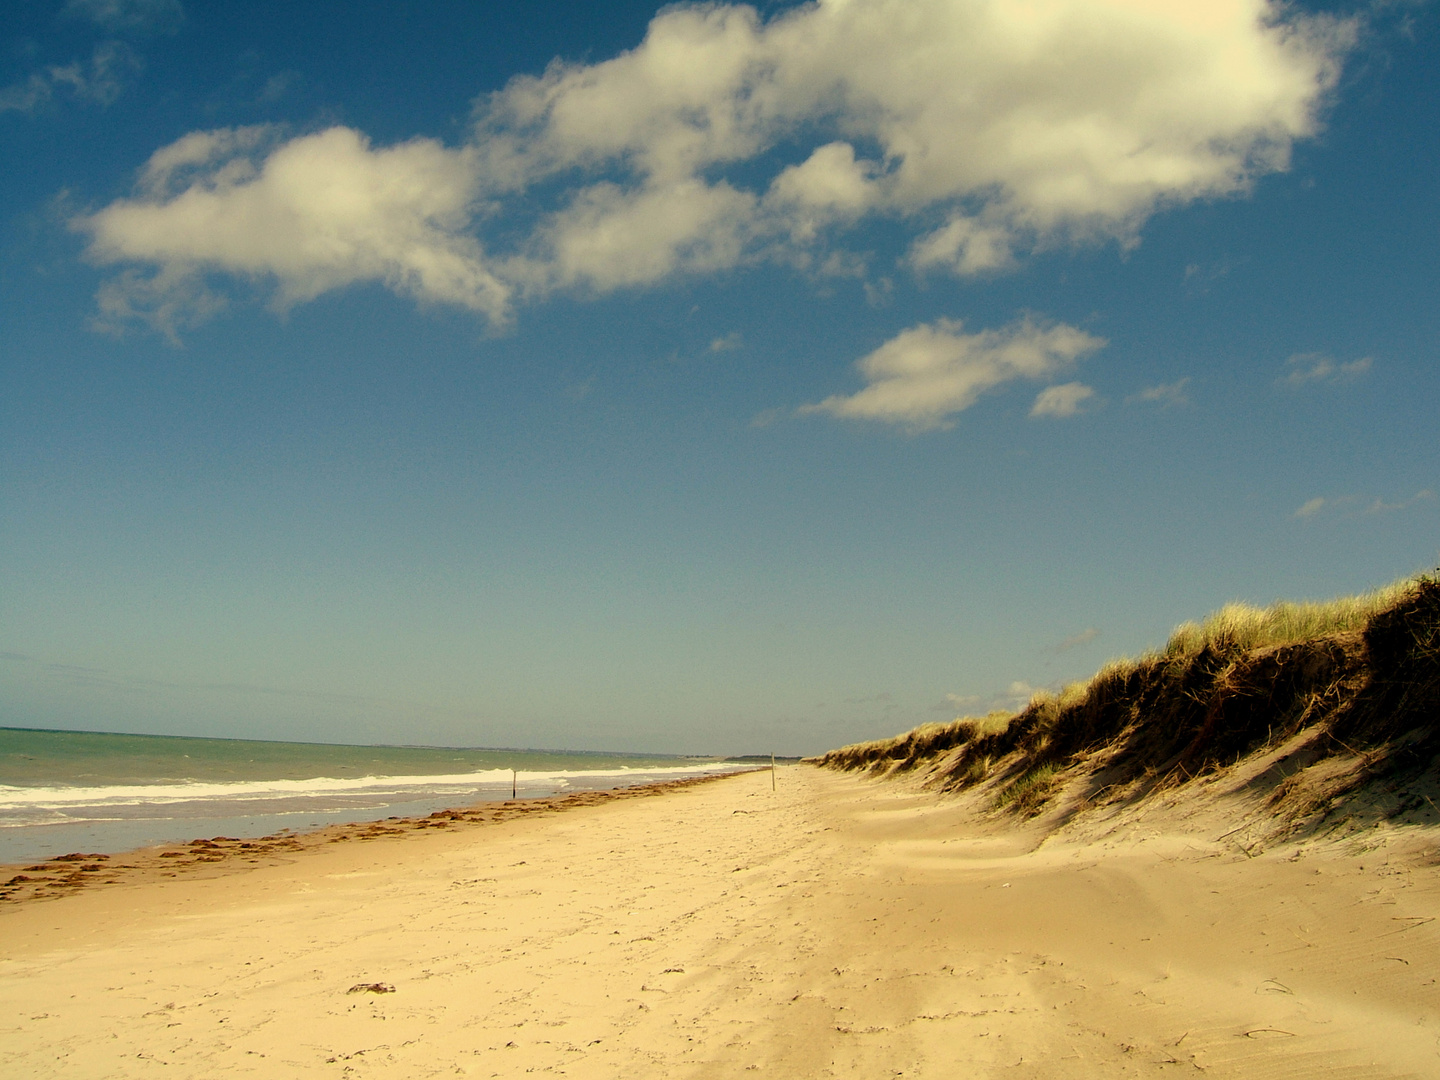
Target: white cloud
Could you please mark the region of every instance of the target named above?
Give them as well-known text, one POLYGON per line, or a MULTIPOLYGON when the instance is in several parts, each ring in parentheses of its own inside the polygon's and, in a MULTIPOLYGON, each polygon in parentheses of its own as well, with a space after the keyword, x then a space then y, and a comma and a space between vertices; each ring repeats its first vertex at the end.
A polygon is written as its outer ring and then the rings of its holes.
POLYGON ((201 274, 178 265, 168 265, 150 277, 136 270, 127 270, 102 284, 97 293, 97 314, 91 322, 95 329, 120 335, 131 324, 137 322, 147 323, 178 345, 180 331, 193 328, 228 307, 228 299, 207 286, 201 274))
POLYGON ((194 132, 155 152, 139 172, 138 188, 153 201, 163 201, 172 195, 183 193, 189 186, 229 187, 256 176, 255 166, 248 155, 279 137, 276 129, 264 125, 194 132))
POLYGON ((235 146, 246 175, 218 183, 229 162, 216 157, 189 187, 160 195, 146 189, 90 218, 96 259, 159 271, 148 281, 189 280, 176 267, 275 277, 289 302, 354 281, 383 280, 401 292, 503 316, 510 296, 537 298, 559 289, 598 293, 775 258, 805 266, 854 265, 837 246, 846 230, 873 214, 900 221, 912 233, 911 266, 967 274, 1004 270, 1036 246, 1112 240, 1131 244, 1145 220, 1161 207, 1245 192, 1255 177, 1287 167, 1291 145, 1317 130, 1319 110, 1354 39, 1354 25, 1260 0, 1216 0, 1186 4, 1137 0, 817 0, 764 20, 750 7, 723 4, 667 6, 634 49, 598 64, 557 63, 479 100, 469 142, 456 150, 423 140, 378 149, 345 129, 302 136, 259 159, 235 146), (331 140, 349 141, 343 164, 367 179, 419 158, 444 162, 445 213, 435 218, 419 207, 433 195, 433 175, 413 200, 396 189, 382 202, 403 220, 397 230, 382 221, 374 198, 319 199, 345 179, 317 166, 277 196, 277 165, 331 140), (422 274, 395 246, 396 233, 412 235, 418 221, 426 238, 400 246, 450 268, 422 274), (242 239, 229 224, 237 216, 254 226, 242 239), (492 228, 507 244, 482 242, 492 228), (293 234, 309 238, 302 259, 293 234))
POLYGON ((1127 403, 1157 404, 1162 408, 1187 405, 1189 401, 1186 389, 1190 381, 1190 377, 1184 377, 1173 383, 1158 385, 1144 388, 1126 399, 1127 403))
POLYGON ((1036 695, 1047 691, 1046 687, 1035 686, 1024 681, 1017 680, 1010 684, 1007 691, 997 696, 996 701, 1017 711, 1021 710, 1027 706, 1036 695))
POLYGON ((548 293, 558 288, 578 287, 598 293, 624 287, 648 285, 681 272, 707 272, 738 264, 748 242, 754 197, 722 183, 710 185, 693 178, 631 191, 611 182, 590 186, 577 193, 572 203, 542 226, 533 238, 530 253, 510 260, 496 269, 531 295, 548 293))
POLYGON ((1435 499, 1435 493, 1428 489, 1424 489, 1407 499, 1403 499, 1396 502, 1387 502, 1380 498, 1375 498, 1365 511, 1366 514, 1374 514, 1400 511, 1408 509, 1420 503, 1435 499))
POLYGON ((1045 417, 1065 418, 1077 415, 1094 395, 1094 389, 1077 381, 1045 388, 1037 396, 1029 415, 1034 418, 1045 417))
POLYGON ((1057 653, 1063 653, 1090 643, 1102 635, 1098 628, 1091 627, 1065 639, 1054 648, 1057 653))
POLYGON ((1022 711, 1037 694, 1053 694, 1057 688, 1053 686, 1036 686, 1024 681, 1017 680, 1010 683, 1006 689, 988 696, 947 694, 942 700, 931 707, 930 711, 969 715, 1003 709, 1012 712, 1022 711))
POLYGON ((709 345, 709 352, 718 353, 736 350, 743 347, 743 337, 739 331, 733 331, 729 334, 713 339, 709 345))
POLYGON ((1351 381, 1366 373, 1372 365, 1372 357, 1364 357, 1351 362, 1339 363, 1327 355, 1319 353, 1294 354, 1286 360, 1288 372, 1281 381, 1287 385, 1296 387, 1315 382, 1333 384, 1351 381))
POLYGON ((1019 379, 1042 380, 1071 365, 1076 359, 1103 346, 1106 342, 1065 324, 1045 326, 1028 316, 1001 329, 965 334, 960 320, 942 319, 905 330, 856 363, 868 386, 851 396, 834 396, 799 409, 798 415, 827 413, 835 417, 884 421, 919 430, 950 426, 949 418, 971 406, 985 390, 1019 379))
POLYGON ((31 75, 25 80, 0 89, 0 112, 32 112, 64 93, 80 100, 92 101, 103 106, 111 105, 124 88, 125 79, 140 67, 140 60, 130 48, 121 42, 109 41, 96 46, 88 63, 76 61, 64 66, 53 65, 31 75))
POLYGON ((933 712, 960 713, 977 705, 983 700, 980 695, 962 695, 954 693, 947 693, 942 700, 930 707, 933 712))
POLYGON ((179 0, 68 0, 64 10, 68 14, 85 18, 108 31, 167 30, 176 27, 183 18, 183 9, 179 0))
POLYGON ((1012 230, 1001 224, 984 224, 974 218, 960 214, 955 216, 944 226, 914 241, 910 254, 910 263, 917 268, 944 267, 964 276, 1011 267, 1015 261, 1012 252, 1012 230))
POLYGON ((1007 266, 1017 243, 1083 238, 1129 238, 1160 204, 1243 191, 1254 176, 1287 166, 1290 143, 1315 131, 1316 109, 1354 35, 1351 25, 1324 19, 1281 19, 1281 10, 1260 0, 1215 0, 1205 5, 1165 5, 1146 0, 1044 0, 1019 6, 999 0, 821 0, 763 22, 749 7, 677 6, 660 13, 637 48, 599 65, 554 64, 543 76, 519 78, 480 105, 477 128, 489 175, 498 188, 521 189, 568 170, 617 169, 637 188, 663 188, 730 164, 757 159, 782 141, 808 129, 837 133, 799 164, 781 168, 755 212, 755 231, 809 242, 825 224, 877 209, 912 217, 939 207, 947 222, 915 242, 912 262, 970 273, 1007 266), (874 157, 858 158, 857 145, 875 146, 874 157))
POLYGON ((30 112, 52 99, 58 87, 72 85, 71 76, 78 77, 78 64, 65 68, 52 67, 41 73, 31 74, 29 78, 0 89, 0 112, 30 112))
POLYGON ((75 224, 90 235, 89 258, 100 264, 143 262, 160 268, 151 277, 133 273, 114 279, 101 294, 109 314, 144 317, 169 334, 197 315, 186 297, 205 297, 204 275, 219 270, 275 284, 274 305, 283 308, 358 281, 380 281, 399 293, 468 307, 499 323, 508 316, 511 288, 492 272, 477 241, 468 232, 474 197, 474 174, 468 150, 450 150, 430 139, 374 150, 359 133, 339 127, 288 141, 253 162, 248 155, 263 146, 264 129, 195 133, 157 152, 142 172, 139 196, 117 202, 75 224))
POLYGON ((834 142, 818 148, 804 162, 784 169, 772 182, 766 197, 766 209, 788 229, 792 239, 801 244, 813 243, 823 227, 837 222, 853 221, 879 202, 875 163, 856 159, 854 147, 844 142, 834 142))
POLYGON ((1210 291, 1211 286, 1231 273, 1234 269, 1248 261, 1248 257, 1237 257, 1226 256, 1216 261, 1208 263, 1194 263, 1186 265, 1183 275, 1183 284, 1188 294, 1195 295, 1204 295, 1210 291))
POLYGON ((1302 519, 1313 517, 1323 510, 1329 513, 1338 511, 1343 512, 1350 518, 1403 511, 1435 499, 1435 492, 1430 489, 1421 489, 1412 496, 1394 501, 1388 501, 1381 497, 1361 496, 1353 494, 1329 498, 1317 497, 1308 500, 1292 514, 1293 518, 1302 519), (1356 508, 1363 503, 1363 509, 1356 508))

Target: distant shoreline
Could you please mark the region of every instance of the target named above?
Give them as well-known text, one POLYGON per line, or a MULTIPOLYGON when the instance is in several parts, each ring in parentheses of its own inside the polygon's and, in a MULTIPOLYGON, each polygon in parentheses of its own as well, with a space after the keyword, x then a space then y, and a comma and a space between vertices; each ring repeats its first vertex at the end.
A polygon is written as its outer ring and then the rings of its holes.
POLYGON ((426 830, 493 824, 540 812, 564 812, 615 800, 650 796, 729 777, 748 770, 733 771, 562 795, 483 802, 436 811, 428 815, 331 824, 305 830, 286 830, 261 837, 245 838, 220 836, 147 846, 117 853, 72 852, 39 861, 0 864, 0 907, 66 896, 85 889, 121 884, 142 884, 148 879, 198 875, 210 877, 241 871, 337 843, 373 840, 426 830))
POLYGON ((0 728, 0 863, 36 862, 68 852, 118 853, 145 846, 219 834, 251 838, 281 831, 394 817, 423 817, 437 810, 522 796, 532 798, 646 783, 744 767, 768 767, 768 758, 743 763, 703 757, 370 746, 121 735, 0 728))

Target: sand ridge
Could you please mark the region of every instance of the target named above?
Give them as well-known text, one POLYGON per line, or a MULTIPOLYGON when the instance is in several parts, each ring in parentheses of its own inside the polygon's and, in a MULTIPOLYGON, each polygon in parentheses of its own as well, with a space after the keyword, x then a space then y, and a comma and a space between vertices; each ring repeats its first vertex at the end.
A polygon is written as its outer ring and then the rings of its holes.
POLYGON ((1374 834, 1363 843, 1271 850, 1255 858, 1210 837, 1160 829, 1133 843, 1049 841, 975 816, 964 804, 897 785, 800 767, 738 776, 645 799, 603 801, 569 814, 531 814, 476 830, 415 830, 363 844, 318 845, 291 859, 220 877, 151 878, 0 911, 0 1069, 12 1076, 523 1076, 543 1072, 582 1077, 1097 1077, 1193 1074, 1255 1078, 1432 1076, 1440 1071, 1440 898, 1435 837, 1423 829, 1374 834))

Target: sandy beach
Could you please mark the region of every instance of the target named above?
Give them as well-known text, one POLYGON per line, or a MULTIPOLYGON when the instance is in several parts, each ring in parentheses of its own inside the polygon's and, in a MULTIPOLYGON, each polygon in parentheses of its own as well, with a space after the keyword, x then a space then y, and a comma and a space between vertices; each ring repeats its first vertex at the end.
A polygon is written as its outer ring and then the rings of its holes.
POLYGON ((548 806, 422 828, 419 823, 317 837, 226 858, 205 847, 165 861, 154 851, 109 884, 0 904, 0 1074, 13 1077, 426 1076, 729 1077, 1102 1077, 1192 1074, 1257 1078, 1434 1076, 1440 1073, 1440 846, 1429 830, 1376 830, 1345 841, 1252 853, 1178 807, 1083 835, 1040 838, 1011 821, 978 818, 966 802, 805 766, 758 773, 671 788, 652 797, 594 798, 560 813, 548 806))

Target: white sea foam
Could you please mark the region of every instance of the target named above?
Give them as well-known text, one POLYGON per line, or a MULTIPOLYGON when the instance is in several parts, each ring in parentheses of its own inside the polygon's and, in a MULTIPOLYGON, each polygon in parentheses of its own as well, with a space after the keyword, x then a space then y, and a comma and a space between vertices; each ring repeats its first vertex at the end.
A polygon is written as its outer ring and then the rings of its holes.
POLYGON ((702 775, 736 768, 708 763, 687 766, 633 767, 588 770, 520 771, 493 769, 457 774, 395 776, 325 777, 217 782, 188 781, 172 783, 89 786, 0 786, 0 827, 38 824, 44 821, 65 820, 78 811, 105 808, 159 806, 177 803, 247 803, 288 799, 323 800, 328 796, 387 796, 390 802, 407 796, 424 797, 505 788, 513 784, 532 789, 538 786, 561 790, 573 786, 572 781, 614 779, 631 784, 653 778, 702 775))

